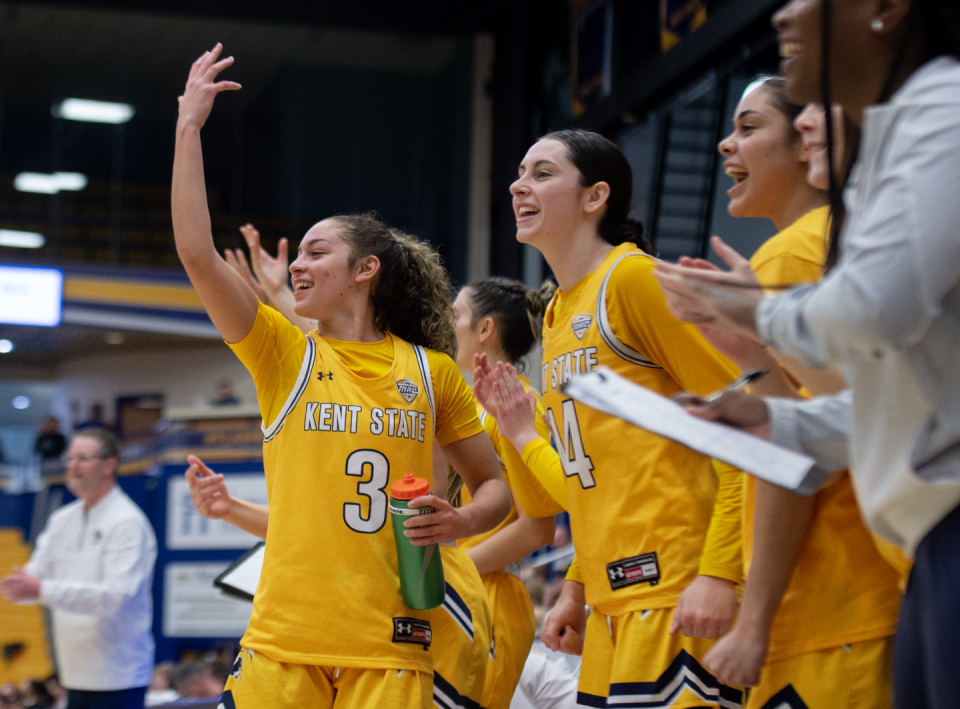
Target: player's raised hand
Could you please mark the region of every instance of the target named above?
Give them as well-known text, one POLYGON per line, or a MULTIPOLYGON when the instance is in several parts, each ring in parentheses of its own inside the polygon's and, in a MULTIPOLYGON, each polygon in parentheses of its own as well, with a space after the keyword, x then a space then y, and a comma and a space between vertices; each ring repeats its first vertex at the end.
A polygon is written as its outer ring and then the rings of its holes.
POLYGON ((718 680, 727 685, 744 687, 755 686, 759 683, 761 671, 767 655, 767 639, 765 635, 751 633, 739 623, 730 634, 720 639, 708 652, 704 658, 704 665, 718 680))
POLYGON ((496 394, 495 369, 488 362, 487 355, 482 353, 474 355, 473 388, 474 397, 489 414, 497 418, 497 408, 499 400, 496 394))
POLYGON ((235 62, 233 56, 219 60, 223 47, 219 42, 212 50, 206 52, 193 63, 183 95, 179 97, 179 124, 184 125, 191 125, 199 129, 203 127, 211 112, 216 95, 222 91, 241 89, 240 84, 232 81, 216 81, 218 74, 235 62))
POLYGON ((736 585, 728 580, 700 574, 684 591, 679 598, 670 631, 671 635, 679 631, 685 636, 697 638, 717 638, 727 632, 731 626, 736 615, 738 604, 736 585))
POLYGON ((223 475, 215 473, 198 458, 191 455, 187 457, 189 466, 184 475, 189 485, 191 501, 201 516, 214 519, 220 519, 226 516, 230 511, 230 497, 223 475))
POLYGON ((285 237, 280 239, 278 243, 276 257, 271 256, 261 245, 259 232, 252 224, 245 224, 240 230, 247 244, 250 255, 250 263, 255 276, 272 300, 280 290, 288 287, 289 268, 288 255, 288 241, 285 237))
POLYGON ((514 445, 520 451, 532 440, 539 436, 536 430, 536 413, 537 399, 534 391, 526 392, 516 370, 512 365, 500 362, 493 377, 497 407, 496 419, 501 431, 514 445))
POLYGON ((270 298, 258 281, 251 270, 245 255, 241 249, 234 250, 227 248, 224 253, 225 260, 233 269, 239 273, 263 303, 270 304, 270 298))

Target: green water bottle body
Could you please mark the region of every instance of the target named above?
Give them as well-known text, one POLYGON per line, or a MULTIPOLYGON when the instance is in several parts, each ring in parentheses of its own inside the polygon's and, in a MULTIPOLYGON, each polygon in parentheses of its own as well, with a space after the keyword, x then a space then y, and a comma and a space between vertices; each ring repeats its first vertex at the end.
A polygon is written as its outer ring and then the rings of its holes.
POLYGON ((391 496, 389 500, 391 516, 397 552, 401 591, 405 605, 411 609, 424 610, 439 606, 443 603, 445 595, 445 583, 438 545, 416 546, 404 534, 404 522, 412 517, 433 512, 433 508, 428 507, 416 508, 409 508, 407 500, 397 499, 391 496))

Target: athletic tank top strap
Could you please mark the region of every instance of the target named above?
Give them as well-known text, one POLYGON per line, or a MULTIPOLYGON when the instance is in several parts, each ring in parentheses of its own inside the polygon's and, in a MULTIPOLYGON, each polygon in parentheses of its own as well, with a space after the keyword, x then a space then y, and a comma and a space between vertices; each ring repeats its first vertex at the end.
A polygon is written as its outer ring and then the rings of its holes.
POLYGON ((436 411, 433 387, 432 384, 431 373, 426 351, 422 346, 414 345, 414 350, 427 396, 431 411, 434 417, 434 428, 436 425, 436 411))
POLYGON ((604 279, 598 295, 596 310, 598 321, 598 329, 604 341, 616 355, 630 363, 649 368, 661 369, 661 367, 643 354, 627 345, 618 339, 614 333, 609 321, 606 298, 609 281, 616 267, 626 258, 634 257, 653 258, 646 254, 633 252, 625 254, 616 260, 609 269, 604 279))
POLYGON ((272 440, 280 431, 287 416, 292 412, 306 388, 309 381, 316 357, 316 343, 311 337, 307 335, 305 350, 301 368, 293 388, 287 398, 277 418, 268 427, 262 422, 261 427, 265 442, 272 440))

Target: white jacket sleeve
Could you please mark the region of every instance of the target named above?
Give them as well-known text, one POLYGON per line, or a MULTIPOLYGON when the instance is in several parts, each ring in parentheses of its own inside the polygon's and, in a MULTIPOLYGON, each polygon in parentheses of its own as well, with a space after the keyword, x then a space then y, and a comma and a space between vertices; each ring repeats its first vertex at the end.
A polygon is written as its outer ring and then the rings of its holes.
POLYGON ((102 582, 90 583, 43 578, 41 588, 41 603, 55 609, 75 613, 102 616, 117 615, 127 600, 133 598, 144 581, 151 573, 155 555, 150 553, 146 532, 137 520, 129 520, 114 527, 105 541, 102 582))
POLYGON ((815 368, 834 363, 851 363, 883 357, 886 350, 899 350, 918 343, 942 311, 944 298, 960 282, 960 207, 956 179, 960 155, 960 121, 956 121, 958 103, 901 105, 904 116, 893 136, 875 129, 870 139, 880 145, 864 149, 865 154, 878 154, 877 161, 859 166, 857 190, 870 194, 869 204, 855 205, 842 242, 842 257, 836 268, 819 284, 795 289, 763 301, 757 313, 757 331, 771 346, 815 368))
POLYGON ((835 395, 804 400, 765 398, 771 422, 771 442, 788 449, 808 455, 816 461, 817 467, 826 472, 833 472, 850 467, 849 452, 849 438, 852 426, 852 390, 846 390, 835 395))

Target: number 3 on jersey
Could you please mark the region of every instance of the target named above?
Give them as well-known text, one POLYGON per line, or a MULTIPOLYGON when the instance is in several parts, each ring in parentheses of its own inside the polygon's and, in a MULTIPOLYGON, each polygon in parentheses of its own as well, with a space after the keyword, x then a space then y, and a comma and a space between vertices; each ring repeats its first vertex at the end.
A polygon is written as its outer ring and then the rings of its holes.
POLYGON ((565 477, 578 477, 583 489, 593 488, 596 484, 592 472, 594 468, 591 458, 585 453, 574 401, 569 399, 562 402, 562 414, 563 436, 560 435, 553 410, 549 407, 547 414, 551 434, 558 447, 558 451, 565 477))
POLYGON ((343 503, 343 517, 346 524, 352 530, 360 533, 371 534, 380 530, 385 525, 388 503, 387 496, 384 492, 389 480, 389 461, 382 453, 372 450, 356 450, 347 457, 345 475, 363 478, 370 470, 370 480, 357 482, 357 494, 369 499, 369 511, 366 517, 363 516, 363 506, 358 503, 343 503))

